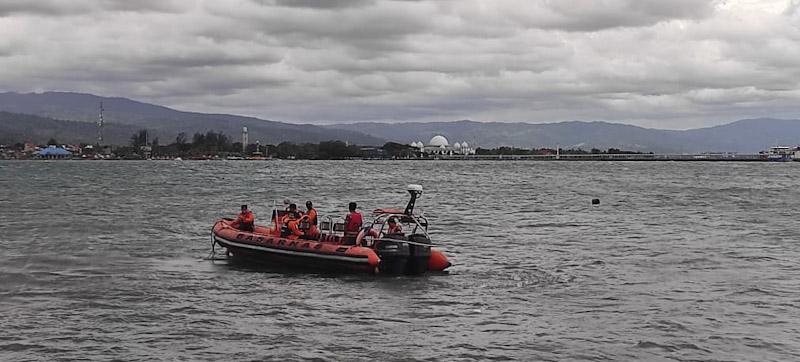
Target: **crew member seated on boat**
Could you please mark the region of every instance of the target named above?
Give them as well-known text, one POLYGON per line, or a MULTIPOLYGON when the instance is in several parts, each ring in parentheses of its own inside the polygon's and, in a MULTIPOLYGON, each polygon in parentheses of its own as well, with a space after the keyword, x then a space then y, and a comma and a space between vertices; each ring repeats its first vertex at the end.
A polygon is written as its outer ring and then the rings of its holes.
POLYGON ((231 225, 233 227, 243 231, 254 231, 254 214, 249 210, 247 205, 241 205, 241 211, 231 225))
POLYGON ((301 215, 297 208, 296 204, 290 204, 286 214, 285 214, 283 218, 282 223, 285 228, 281 234, 289 235, 302 236, 303 232, 299 228, 299 226, 301 215))
POLYGON ((388 225, 387 234, 402 234, 402 228, 400 224, 397 221, 395 217, 390 217, 387 221, 388 225))
POLYGON ((306 233, 306 237, 316 239, 319 235, 319 231, 317 227, 318 221, 318 217, 316 209, 313 207, 313 203, 311 201, 307 201, 306 204, 307 209, 306 216, 307 221, 309 225, 308 229, 306 233))
POLYGON ((345 240, 347 244, 354 244, 359 232, 361 231, 362 223, 362 215, 355 210, 357 206, 356 202, 349 202, 349 214, 345 218, 345 227, 344 234, 345 240))
MULTIPOLYGON (((283 200, 283 209, 281 210, 277 209, 277 208, 273 210, 272 215, 272 222, 276 224, 281 224, 282 226, 284 216, 290 211, 290 206, 292 205, 291 200, 287 198, 283 200)), ((302 215, 302 212, 299 213, 302 215)))

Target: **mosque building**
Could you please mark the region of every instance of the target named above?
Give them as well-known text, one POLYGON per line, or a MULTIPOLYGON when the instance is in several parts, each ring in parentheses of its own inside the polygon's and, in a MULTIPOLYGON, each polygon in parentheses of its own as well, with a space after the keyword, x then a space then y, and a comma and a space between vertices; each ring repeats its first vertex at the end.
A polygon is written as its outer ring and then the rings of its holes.
POLYGON ((471 148, 466 142, 457 142, 450 146, 448 139, 441 135, 436 135, 431 138, 427 145, 422 142, 412 142, 409 146, 419 149, 420 152, 430 155, 470 155, 475 154, 475 149, 471 148))

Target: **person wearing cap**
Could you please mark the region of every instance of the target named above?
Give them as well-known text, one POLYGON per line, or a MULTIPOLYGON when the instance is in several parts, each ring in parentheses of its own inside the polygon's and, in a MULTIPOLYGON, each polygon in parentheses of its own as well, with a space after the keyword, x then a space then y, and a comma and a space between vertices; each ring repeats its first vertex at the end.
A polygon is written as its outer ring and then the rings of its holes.
POLYGON ((233 227, 243 231, 254 231, 254 214, 249 210, 247 205, 241 205, 241 211, 231 225, 233 227))
POLYGON ((402 234, 402 228, 398 222, 397 221, 395 217, 390 217, 387 221, 388 225, 387 234, 402 234))

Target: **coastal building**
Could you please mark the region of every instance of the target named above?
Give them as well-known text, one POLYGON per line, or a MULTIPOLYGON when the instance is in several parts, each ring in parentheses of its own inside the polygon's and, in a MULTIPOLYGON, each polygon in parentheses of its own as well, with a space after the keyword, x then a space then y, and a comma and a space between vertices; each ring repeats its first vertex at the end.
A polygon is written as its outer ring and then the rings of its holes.
POLYGON ((359 148, 359 153, 361 154, 361 158, 372 159, 377 159, 385 157, 385 153, 383 149, 379 147, 365 146, 359 148))
POLYGON ((471 148, 467 142, 457 142, 451 145, 446 137, 439 135, 433 136, 426 145, 422 141, 410 143, 410 146, 416 148, 422 153, 428 155, 470 155, 475 154, 475 149, 471 148))
POLYGON ((73 153, 63 148, 58 147, 54 145, 51 145, 38 151, 33 153, 40 158, 52 159, 56 159, 71 158, 73 153))
POLYGON ((82 148, 80 144, 65 144, 67 145, 62 145, 62 147, 74 155, 76 154, 80 155, 82 152, 82 148))

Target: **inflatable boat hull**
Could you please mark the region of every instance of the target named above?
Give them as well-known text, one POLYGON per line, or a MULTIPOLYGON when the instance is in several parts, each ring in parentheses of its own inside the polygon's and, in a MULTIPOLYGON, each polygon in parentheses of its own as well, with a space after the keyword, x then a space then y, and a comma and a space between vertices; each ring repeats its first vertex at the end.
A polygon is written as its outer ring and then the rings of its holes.
MULTIPOLYGON (((215 243, 226 248, 233 257, 244 260, 272 266, 292 266, 301 268, 350 271, 387 274, 419 274, 429 271, 442 271, 451 265, 446 256, 440 251, 427 247, 429 257, 419 261, 420 265, 391 258, 385 251, 353 245, 342 245, 338 243, 277 236, 274 230, 258 226, 251 232, 239 230, 230 226, 231 220, 223 219, 216 222, 212 231, 212 237, 215 243), (379 253, 386 254, 382 261, 379 253)), ((401 245, 407 249, 408 245, 401 245)))
POLYGON ((294 239, 273 236, 257 227, 254 232, 241 231, 230 227, 228 221, 222 220, 215 224, 212 235, 216 243, 226 248, 233 257, 279 266, 289 265, 308 268, 319 268, 357 271, 374 273, 378 271, 377 267, 380 261, 376 253, 371 248, 352 246, 348 246, 310 240, 294 239))

